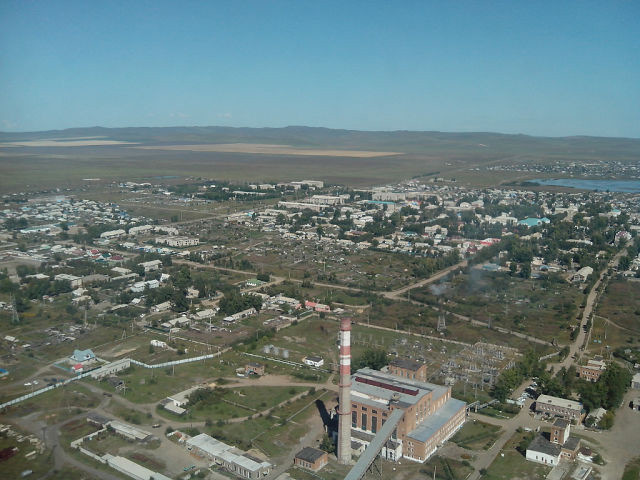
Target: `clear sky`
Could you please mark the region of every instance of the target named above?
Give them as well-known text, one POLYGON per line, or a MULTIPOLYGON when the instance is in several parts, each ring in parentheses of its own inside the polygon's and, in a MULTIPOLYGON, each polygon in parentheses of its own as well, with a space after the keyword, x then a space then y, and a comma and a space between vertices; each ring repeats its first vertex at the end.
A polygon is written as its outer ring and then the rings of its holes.
POLYGON ((587 135, 640 137, 640 1, 414 1, 208 1, 54 1, 0 0, 0 131, 27 131, 98 125, 109 127, 134 126, 219 125, 261 127, 300 125, 369 130, 488 131, 552 136, 587 135))

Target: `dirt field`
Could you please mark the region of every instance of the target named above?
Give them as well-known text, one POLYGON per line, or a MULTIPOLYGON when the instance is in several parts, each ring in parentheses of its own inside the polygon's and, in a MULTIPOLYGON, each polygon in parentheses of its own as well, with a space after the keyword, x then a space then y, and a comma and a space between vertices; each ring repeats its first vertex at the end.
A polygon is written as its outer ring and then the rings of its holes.
POLYGON ((97 139, 81 139, 37 140, 32 140, 17 142, 0 143, 0 147, 63 147, 86 146, 101 146, 110 145, 133 144, 133 142, 118 141, 112 140, 106 140, 95 138, 97 139))
POLYGON ((144 146, 134 147, 141 149, 182 151, 215 152, 287 155, 322 156, 345 157, 368 158, 395 155, 400 155, 403 153, 395 152, 378 152, 374 151, 340 150, 305 149, 284 145, 254 144, 239 143, 235 144, 216 144, 182 145, 144 146))

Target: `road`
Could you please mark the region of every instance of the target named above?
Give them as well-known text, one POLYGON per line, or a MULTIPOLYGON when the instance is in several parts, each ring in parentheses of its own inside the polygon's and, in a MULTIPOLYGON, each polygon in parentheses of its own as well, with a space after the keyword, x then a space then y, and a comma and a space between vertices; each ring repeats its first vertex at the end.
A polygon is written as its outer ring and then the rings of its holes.
POLYGON ((411 289, 418 288, 436 282, 457 269, 465 268, 468 264, 467 259, 444 269, 425 279, 423 279, 414 283, 389 292, 375 292, 389 299, 397 299, 403 296, 411 289))
POLYGON ((598 297, 598 290, 602 284, 603 291, 606 286, 605 279, 608 279, 607 272, 609 268, 616 268, 621 257, 626 254, 626 249, 619 252, 612 258, 607 267, 600 274, 597 280, 592 287, 587 297, 577 337, 573 343, 569 345, 570 350, 569 353, 563 361, 548 365, 554 373, 563 368, 567 369, 575 362, 574 355, 577 357, 583 346, 588 344, 592 328, 587 333, 585 330, 586 325, 591 315, 595 308, 598 297))
MULTIPOLYGON (((571 428, 571 435, 578 435, 587 439, 593 446, 595 451, 601 454, 607 465, 596 467, 601 471, 603 479, 620 479, 624 470, 625 463, 639 454, 640 436, 640 415, 629 407, 629 402, 640 393, 636 390, 630 390, 625 396, 621 407, 618 408, 613 428, 607 431, 597 431, 587 430, 581 426, 571 428)), ((500 437, 490 449, 479 453, 473 464, 475 471, 470 475, 469 480, 476 480, 480 478, 479 469, 488 468, 495 459, 503 450, 505 444, 513 435, 519 427, 535 429, 539 426, 542 431, 550 429, 551 423, 536 419, 529 413, 533 400, 528 399, 518 415, 510 419, 501 419, 474 413, 470 413, 467 421, 477 420, 502 427, 503 431, 500 437)), ((522 391, 530 381, 528 380, 519 387, 518 391, 522 391)))
MULTIPOLYGON (((45 421, 34 418, 40 416, 41 412, 38 411, 24 417, 13 418, 12 420, 22 429, 34 434, 44 441, 47 448, 51 449, 54 456, 54 467, 44 478, 50 475, 54 470, 58 470, 64 465, 70 465, 86 473, 92 478, 103 480, 121 480, 121 477, 113 475, 108 472, 97 469, 88 464, 78 460, 65 451, 63 447, 60 443, 60 429, 62 425, 68 422, 86 417, 88 410, 82 413, 65 419, 58 423, 51 425, 47 425, 45 421)), ((103 399, 99 408, 103 408, 109 399, 103 399)))

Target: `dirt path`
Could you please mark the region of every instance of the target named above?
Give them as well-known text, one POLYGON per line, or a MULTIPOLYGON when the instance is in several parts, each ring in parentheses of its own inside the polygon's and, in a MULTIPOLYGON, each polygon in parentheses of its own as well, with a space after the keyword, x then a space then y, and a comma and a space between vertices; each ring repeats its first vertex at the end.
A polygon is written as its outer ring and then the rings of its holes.
POLYGON ((583 346, 589 342, 592 329, 585 333, 585 327, 592 313, 595 309, 598 296, 598 288, 603 284, 603 293, 606 286, 605 280, 608 280, 607 273, 608 269, 616 267, 621 257, 626 254, 626 249, 617 253, 610 261, 606 269, 603 270, 591 289, 588 295, 579 328, 578 334, 574 342, 570 346, 570 351, 566 358, 561 362, 549 365, 554 373, 563 368, 568 369, 570 365, 574 363, 574 355, 581 351, 583 346))

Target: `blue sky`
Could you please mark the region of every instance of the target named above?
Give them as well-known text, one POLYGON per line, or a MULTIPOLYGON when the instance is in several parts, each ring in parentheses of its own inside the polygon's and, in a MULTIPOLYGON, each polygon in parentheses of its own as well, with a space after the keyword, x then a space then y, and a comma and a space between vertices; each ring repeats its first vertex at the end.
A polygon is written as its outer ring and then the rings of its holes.
POLYGON ((489 131, 538 135, 593 135, 640 137, 640 1, 418 1, 414 2, 338 1, 116 1, 0 1, 0 131, 27 131, 98 125, 110 127, 133 126, 216 125, 263 127, 301 125, 370 130, 489 131))

